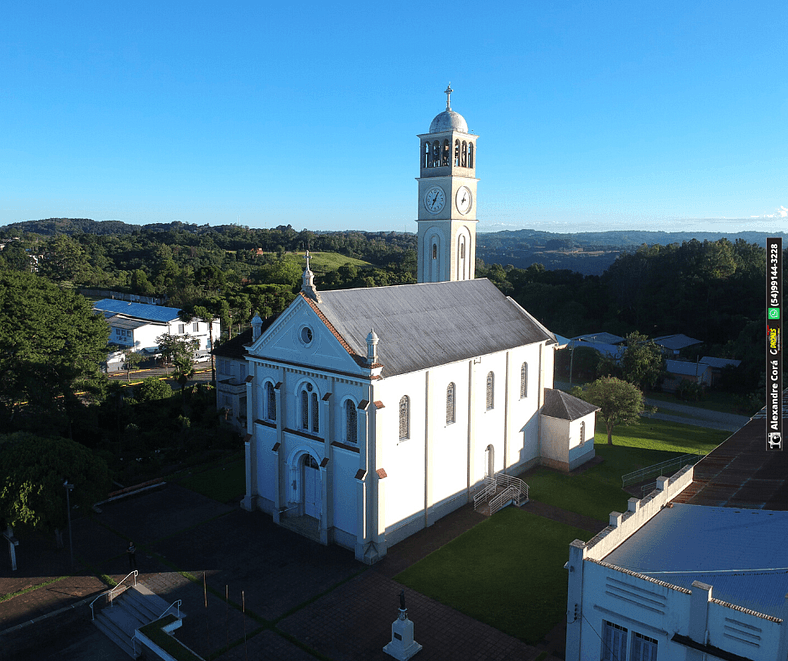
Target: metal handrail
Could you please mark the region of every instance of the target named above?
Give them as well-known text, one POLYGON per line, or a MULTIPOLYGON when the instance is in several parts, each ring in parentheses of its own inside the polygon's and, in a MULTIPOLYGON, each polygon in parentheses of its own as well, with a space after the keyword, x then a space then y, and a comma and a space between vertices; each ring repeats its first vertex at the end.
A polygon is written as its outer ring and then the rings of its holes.
POLYGON ((497 485, 495 477, 489 477, 485 479, 486 484, 484 488, 474 495, 474 509, 478 508, 479 503, 486 500, 492 492, 494 494, 497 489, 497 485))
POLYGON ((180 611, 180 607, 182 604, 182 600, 178 599, 168 606, 156 619, 157 620, 163 618, 166 613, 174 606, 178 607, 177 608, 177 618, 181 620, 180 611))
MULTIPOLYGON (((91 620, 95 620, 94 605, 97 600, 103 596, 109 595, 110 604, 114 606, 112 593, 120 588, 127 579, 132 576, 134 577, 134 587, 137 583, 138 570, 135 569, 131 572, 112 588, 103 592, 95 597, 90 604, 91 614, 91 620)), ((128 586, 124 586, 124 590, 127 589, 128 586)))
POLYGON ((510 486, 492 499, 489 503, 490 511, 490 515, 491 515, 498 511, 503 505, 505 503, 510 500, 515 500, 519 503, 520 489, 516 486, 510 486))
POLYGON ((693 461, 698 462, 704 455, 701 453, 692 454, 690 453, 637 470, 622 476, 622 488, 640 481, 645 478, 650 474, 654 474, 659 475, 665 468, 671 468, 674 464, 678 469, 693 461))

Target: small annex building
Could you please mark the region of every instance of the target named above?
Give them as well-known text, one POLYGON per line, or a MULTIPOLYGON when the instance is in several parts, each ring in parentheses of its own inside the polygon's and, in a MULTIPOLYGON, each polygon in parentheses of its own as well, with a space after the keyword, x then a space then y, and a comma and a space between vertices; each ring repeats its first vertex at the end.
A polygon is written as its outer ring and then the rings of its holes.
POLYGON ((371 564, 385 556, 387 548, 470 501, 487 478, 502 472, 515 474, 542 462, 569 468, 593 457, 594 408, 582 410, 572 396, 549 394, 553 386, 555 335, 486 279, 475 279, 476 208, 475 139, 463 118, 449 107, 451 90, 447 89, 447 108, 432 121, 429 133, 421 135, 418 205, 418 284, 320 292, 314 285, 308 254, 301 293, 267 328, 258 316, 253 320, 252 341, 246 348, 246 493, 242 507, 270 512, 276 522, 326 544, 335 543, 353 550, 358 559, 371 564), (554 403, 545 414, 546 396, 554 403))

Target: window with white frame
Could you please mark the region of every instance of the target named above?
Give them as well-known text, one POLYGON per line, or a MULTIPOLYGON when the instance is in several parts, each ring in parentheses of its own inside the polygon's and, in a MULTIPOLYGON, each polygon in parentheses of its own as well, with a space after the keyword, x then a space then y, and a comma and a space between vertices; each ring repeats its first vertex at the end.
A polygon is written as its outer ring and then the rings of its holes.
POLYGON ((528 366, 526 362, 521 365, 521 369, 520 398, 522 399, 527 397, 528 377, 528 366))
POLYGON ((657 657, 658 640, 648 637, 637 632, 633 632, 632 640, 631 661, 656 661, 657 657))
POLYGON ((603 620, 601 661, 626 661, 627 641, 627 629, 616 624, 603 620))
POLYGON ((584 445, 586 438, 586 425, 585 421, 581 421, 580 426, 580 445, 584 445))
POLYGON ((486 409, 491 411, 494 407, 494 374, 492 371, 488 373, 486 383, 486 409))
POLYGON ((185 324, 178 324, 178 333, 180 334, 184 334, 185 332, 185 324))
POLYGON ((308 383, 301 387, 300 394, 300 428, 306 431, 319 432, 319 417, 318 396, 312 384, 308 383))
POLYGON ((192 330, 196 333, 199 332, 199 322, 193 322, 192 330))
POLYGON ((409 396, 404 396, 400 399, 399 406, 399 439, 400 441, 409 439, 409 396))
POLYGON ((265 418, 271 421, 276 421, 276 402, 275 391, 273 383, 269 381, 270 382, 266 382, 264 390, 265 394, 265 418))
POLYGON ((353 444, 357 444, 358 440, 357 413, 356 403, 352 399, 345 400, 345 442, 353 444))
POLYGON ((455 399, 456 389, 454 383, 450 383, 447 388, 446 397, 446 424, 449 425, 454 423, 456 419, 456 412, 455 399))

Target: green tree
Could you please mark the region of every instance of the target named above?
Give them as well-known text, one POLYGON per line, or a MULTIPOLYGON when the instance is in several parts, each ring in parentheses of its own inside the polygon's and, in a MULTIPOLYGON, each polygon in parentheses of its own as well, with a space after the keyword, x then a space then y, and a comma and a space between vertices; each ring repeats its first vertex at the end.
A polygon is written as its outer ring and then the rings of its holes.
MULTIPOLYGON (((0 270, 0 410, 4 414, 1 423, 10 423, 15 413, 25 409, 25 419, 34 422, 42 414, 64 415, 69 426, 74 410, 91 394, 97 394, 105 380, 99 365, 106 359, 109 328, 103 316, 94 314, 88 301, 80 295, 61 289, 45 278, 35 274, 0 270)), ((55 424, 50 417, 46 419, 47 424, 55 424)))
POLYGON ((136 369, 143 360, 143 355, 134 351, 132 348, 128 348, 123 351, 123 368, 126 372, 127 382, 130 382, 130 371, 136 369))
POLYGON ((71 504, 86 510, 105 497, 110 484, 110 476, 106 463, 81 444, 64 438, 47 438, 24 432, 18 432, 13 434, 0 436, 0 472, 4 477, 0 490, 0 515, 12 526, 23 524, 34 529, 56 531, 65 525, 67 520, 65 480, 74 485, 70 498, 71 504))
POLYGON ((638 423, 640 414, 644 411, 644 402, 642 393, 635 385, 615 377, 603 377, 583 387, 573 389, 572 394, 600 408, 596 416, 605 422, 608 439, 608 445, 612 445, 612 431, 616 425, 638 423))
POLYGON ((621 360, 623 378, 641 388, 652 387, 656 384, 665 369, 665 360, 660 347, 646 336, 636 331, 626 335, 626 348, 621 360))
POLYGON ((179 384, 182 391, 190 378, 194 375, 195 371, 192 360, 191 355, 178 355, 173 361, 174 369, 173 376, 179 384))
POLYGON ((191 361, 194 351, 199 347, 199 340, 188 335, 174 335, 167 333, 157 336, 156 341, 166 365, 173 364, 178 360, 187 357, 191 361))
POLYGON ((139 387, 137 398, 138 402, 151 402, 169 398, 172 394, 172 389, 169 384, 161 380, 154 376, 150 376, 143 380, 139 387))

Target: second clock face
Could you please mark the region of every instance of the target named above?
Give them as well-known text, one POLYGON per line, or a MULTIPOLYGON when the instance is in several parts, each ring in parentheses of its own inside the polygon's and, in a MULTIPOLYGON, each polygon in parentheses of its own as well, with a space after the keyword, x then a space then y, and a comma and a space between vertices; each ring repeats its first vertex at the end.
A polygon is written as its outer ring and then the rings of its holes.
POLYGON ((455 198, 456 207, 459 212, 464 215, 468 213, 472 206, 472 193, 466 186, 462 186, 457 190, 455 198))
POLYGON ((445 204, 445 194, 442 188, 436 186, 429 189, 425 195, 424 202, 426 210, 431 213, 437 213, 441 211, 445 204))

